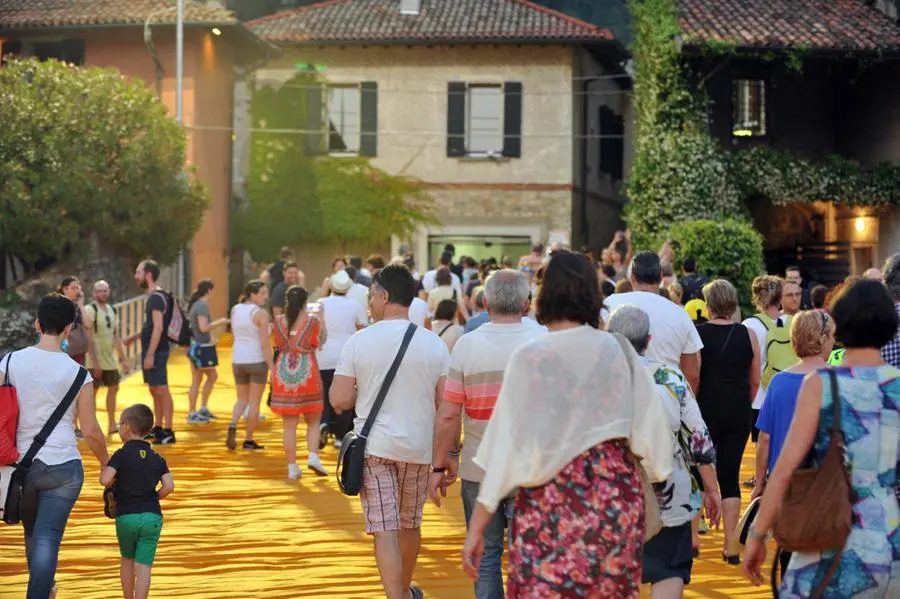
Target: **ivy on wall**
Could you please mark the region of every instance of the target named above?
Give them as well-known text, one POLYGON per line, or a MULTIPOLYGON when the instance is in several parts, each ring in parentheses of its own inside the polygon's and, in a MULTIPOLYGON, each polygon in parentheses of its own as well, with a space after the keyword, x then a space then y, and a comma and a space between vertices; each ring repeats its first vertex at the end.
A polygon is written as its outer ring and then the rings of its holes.
MULTIPOLYGON (((704 95, 701 90, 694 92, 677 40, 682 36, 674 0, 629 0, 635 37, 632 49, 634 58, 635 158, 627 189, 630 201, 626 208, 626 219, 638 244, 645 247, 659 243, 675 223, 695 219, 748 218, 747 204, 756 201, 768 201, 776 205, 822 201, 855 206, 900 205, 900 168, 887 162, 867 171, 854 161, 835 154, 815 163, 765 146, 729 152, 708 136, 704 95)), ((789 71, 800 72, 808 48, 788 49, 783 56, 760 56, 762 60, 782 59, 789 71)), ((736 44, 712 41, 703 48, 704 53, 727 54, 737 52, 736 44)))

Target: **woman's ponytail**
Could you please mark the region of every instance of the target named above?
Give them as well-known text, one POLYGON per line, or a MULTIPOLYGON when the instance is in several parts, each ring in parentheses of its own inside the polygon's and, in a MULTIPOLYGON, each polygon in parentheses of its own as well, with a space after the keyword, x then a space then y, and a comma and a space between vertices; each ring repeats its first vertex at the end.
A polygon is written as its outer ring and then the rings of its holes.
POLYGON ((292 329, 300 314, 305 308, 308 298, 308 293, 303 287, 297 286, 292 286, 286 291, 285 310, 285 314, 287 318, 289 331, 292 329))

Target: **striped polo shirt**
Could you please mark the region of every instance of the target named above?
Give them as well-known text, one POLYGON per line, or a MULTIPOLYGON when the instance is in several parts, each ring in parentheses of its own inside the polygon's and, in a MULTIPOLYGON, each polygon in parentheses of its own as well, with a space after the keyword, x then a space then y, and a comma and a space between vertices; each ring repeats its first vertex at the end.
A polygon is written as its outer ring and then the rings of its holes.
POLYGON ((462 479, 481 483, 484 473, 473 461, 499 395, 505 369, 514 350, 523 344, 544 334, 542 328, 527 324, 497 324, 490 322, 463 336, 457 342, 451 355, 450 367, 445 386, 443 400, 464 406, 463 424, 464 441, 459 474, 462 479))

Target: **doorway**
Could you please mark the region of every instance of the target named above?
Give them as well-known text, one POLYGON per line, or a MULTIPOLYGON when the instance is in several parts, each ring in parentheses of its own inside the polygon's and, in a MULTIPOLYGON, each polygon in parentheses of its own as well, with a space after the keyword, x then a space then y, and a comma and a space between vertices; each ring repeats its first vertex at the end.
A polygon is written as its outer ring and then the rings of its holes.
POLYGON ((511 259, 514 265, 518 264, 519 257, 531 253, 531 238, 527 236, 457 235, 428 235, 428 264, 430 268, 437 263, 446 244, 451 243, 455 246, 455 261, 464 256, 472 257, 477 262, 490 258, 495 258, 499 264, 503 258, 507 256, 511 259))

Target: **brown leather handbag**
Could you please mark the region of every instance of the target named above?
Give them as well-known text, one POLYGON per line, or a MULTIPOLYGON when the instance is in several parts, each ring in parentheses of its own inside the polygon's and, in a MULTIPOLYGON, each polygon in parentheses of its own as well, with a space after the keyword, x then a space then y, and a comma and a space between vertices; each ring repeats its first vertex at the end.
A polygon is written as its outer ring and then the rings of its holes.
POLYGON ((845 461, 844 435, 841 428, 841 406, 837 374, 832 370, 828 370, 833 406, 833 421, 829 429, 830 441, 823 462, 817 467, 800 468, 793 473, 777 520, 774 527, 774 536, 781 550, 796 552, 818 552, 830 550, 837 550, 831 566, 811 597, 819 598, 838 569, 846 541, 850 534, 853 523, 852 507, 853 493, 848 470, 845 461))

